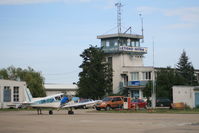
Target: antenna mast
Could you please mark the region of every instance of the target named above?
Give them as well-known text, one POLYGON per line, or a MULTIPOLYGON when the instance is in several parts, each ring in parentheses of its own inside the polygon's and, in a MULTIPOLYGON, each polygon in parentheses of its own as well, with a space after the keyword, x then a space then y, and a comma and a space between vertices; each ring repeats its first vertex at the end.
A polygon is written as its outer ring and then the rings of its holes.
POLYGON ((118 33, 121 33, 121 9, 122 5, 121 2, 116 3, 115 5, 117 8, 117 23, 118 33))
POLYGON ((141 21, 141 27, 142 37, 143 35, 142 43, 144 43, 144 33, 143 22, 143 18, 141 13, 139 14, 141 21))

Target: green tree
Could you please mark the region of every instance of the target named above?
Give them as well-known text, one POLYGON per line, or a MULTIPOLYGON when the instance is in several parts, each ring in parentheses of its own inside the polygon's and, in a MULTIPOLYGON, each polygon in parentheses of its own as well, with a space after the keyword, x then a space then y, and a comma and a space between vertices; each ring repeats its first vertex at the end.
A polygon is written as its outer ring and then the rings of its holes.
POLYGON ((27 84, 27 86, 30 90, 34 98, 35 97, 41 97, 46 95, 44 87, 44 79, 41 74, 40 72, 36 72, 35 70, 30 67, 27 68, 29 69, 24 69, 24 70, 20 68, 16 68, 12 66, 5 69, 0 70, 0 77, 3 79, 18 80, 25 81, 27 84))
POLYGON ((143 96, 148 98, 151 97, 152 93, 153 84, 152 81, 149 81, 146 85, 143 91, 143 96))
POLYGON ((77 94, 79 97, 86 98, 94 98, 92 99, 102 98, 104 95, 109 94, 112 92, 112 69, 109 64, 105 62, 105 55, 102 49, 103 48, 99 48, 92 46, 88 47, 90 48, 84 50, 82 54, 80 55, 83 59, 83 63, 79 66, 82 70, 83 71, 79 73, 79 81, 77 84, 79 88, 77 94))
POLYGON ((165 97, 171 99, 172 99, 172 87, 175 83, 176 73, 175 75, 175 70, 169 67, 165 68, 162 68, 158 71, 157 72, 156 87, 156 96, 159 97, 165 97))
POLYGON ((180 58, 178 63, 177 66, 177 72, 179 75, 181 79, 181 83, 178 84, 187 85, 196 85, 198 84, 196 78, 196 76, 194 74, 194 68, 191 62, 189 62, 189 60, 188 56, 187 56, 185 51, 183 49, 183 51, 180 58))

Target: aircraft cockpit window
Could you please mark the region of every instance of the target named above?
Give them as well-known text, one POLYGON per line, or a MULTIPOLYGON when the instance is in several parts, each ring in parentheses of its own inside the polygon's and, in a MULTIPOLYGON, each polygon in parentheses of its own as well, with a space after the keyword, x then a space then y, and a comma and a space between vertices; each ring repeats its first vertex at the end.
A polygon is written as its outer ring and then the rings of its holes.
POLYGON ((56 96, 55 99, 56 100, 61 100, 61 97, 60 96, 56 96))

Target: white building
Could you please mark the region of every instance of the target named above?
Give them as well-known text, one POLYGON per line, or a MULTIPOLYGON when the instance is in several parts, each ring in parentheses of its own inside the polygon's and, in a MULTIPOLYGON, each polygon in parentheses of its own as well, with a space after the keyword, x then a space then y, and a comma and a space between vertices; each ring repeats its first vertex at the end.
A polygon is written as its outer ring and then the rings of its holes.
POLYGON ((122 89, 128 89, 129 96, 132 97, 137 97, 142 98, 143 96, 143 90, 146 84, 149 80, 152 80, 153 72, 152 74, 153 68, 154 67, 145 67, 143 61, 144 56, 147 52, 147 48, 145 47, 141 47, 140 44, 140 39, 144 39, 142 35, 118 33, 119 34, 115 34, 103 35, 97 36, 98 39, 101 39, 101 47, 103 47, 103 49, 106 55, 106 60, 112 65, 113 73, 113 93, 117 93, 122 89))
POLYGON ((44 85, 46 92, 46 94, 47 96, 60 93, 65 93, 67 95, 71 96, 75 96, 76 94, 77 89, 78 89, 77 85, 73 85, 61 84, 52 84, 48 83, 50 84, 46 84, 44 85))
POLYGON ((192 108, 199 107, 199 86, 173 86, 173 103, 179 103, 181 102, 187 105, 192 108))
POLYGON ((26 100, 25 93, 25 89, 27 88, 26 83, 27 82, 18 81, 8 80, 4 80, 0 79, 0 108, 3 108, 16 107, 26 100))

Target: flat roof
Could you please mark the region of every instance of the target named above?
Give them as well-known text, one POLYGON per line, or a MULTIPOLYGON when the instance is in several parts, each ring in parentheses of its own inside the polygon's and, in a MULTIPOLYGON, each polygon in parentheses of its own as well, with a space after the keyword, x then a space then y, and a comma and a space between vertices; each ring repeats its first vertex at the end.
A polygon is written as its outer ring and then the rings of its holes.
POLYGON ((61 84, 52 84, 48 83, 50 84, 44 84, 44 88, 47 90, 77 90, 78 89, 77 85, 61 84))
POLYGON ((113 34, 101 35, 97 36, 97 39, 101 39, 112 38, 119 38, 117 37, 125 38, 138 39, 143 39, 143 36, 142 35, 132 34, 127 34, 119 33, 115 33, 117 34, 113 34))

